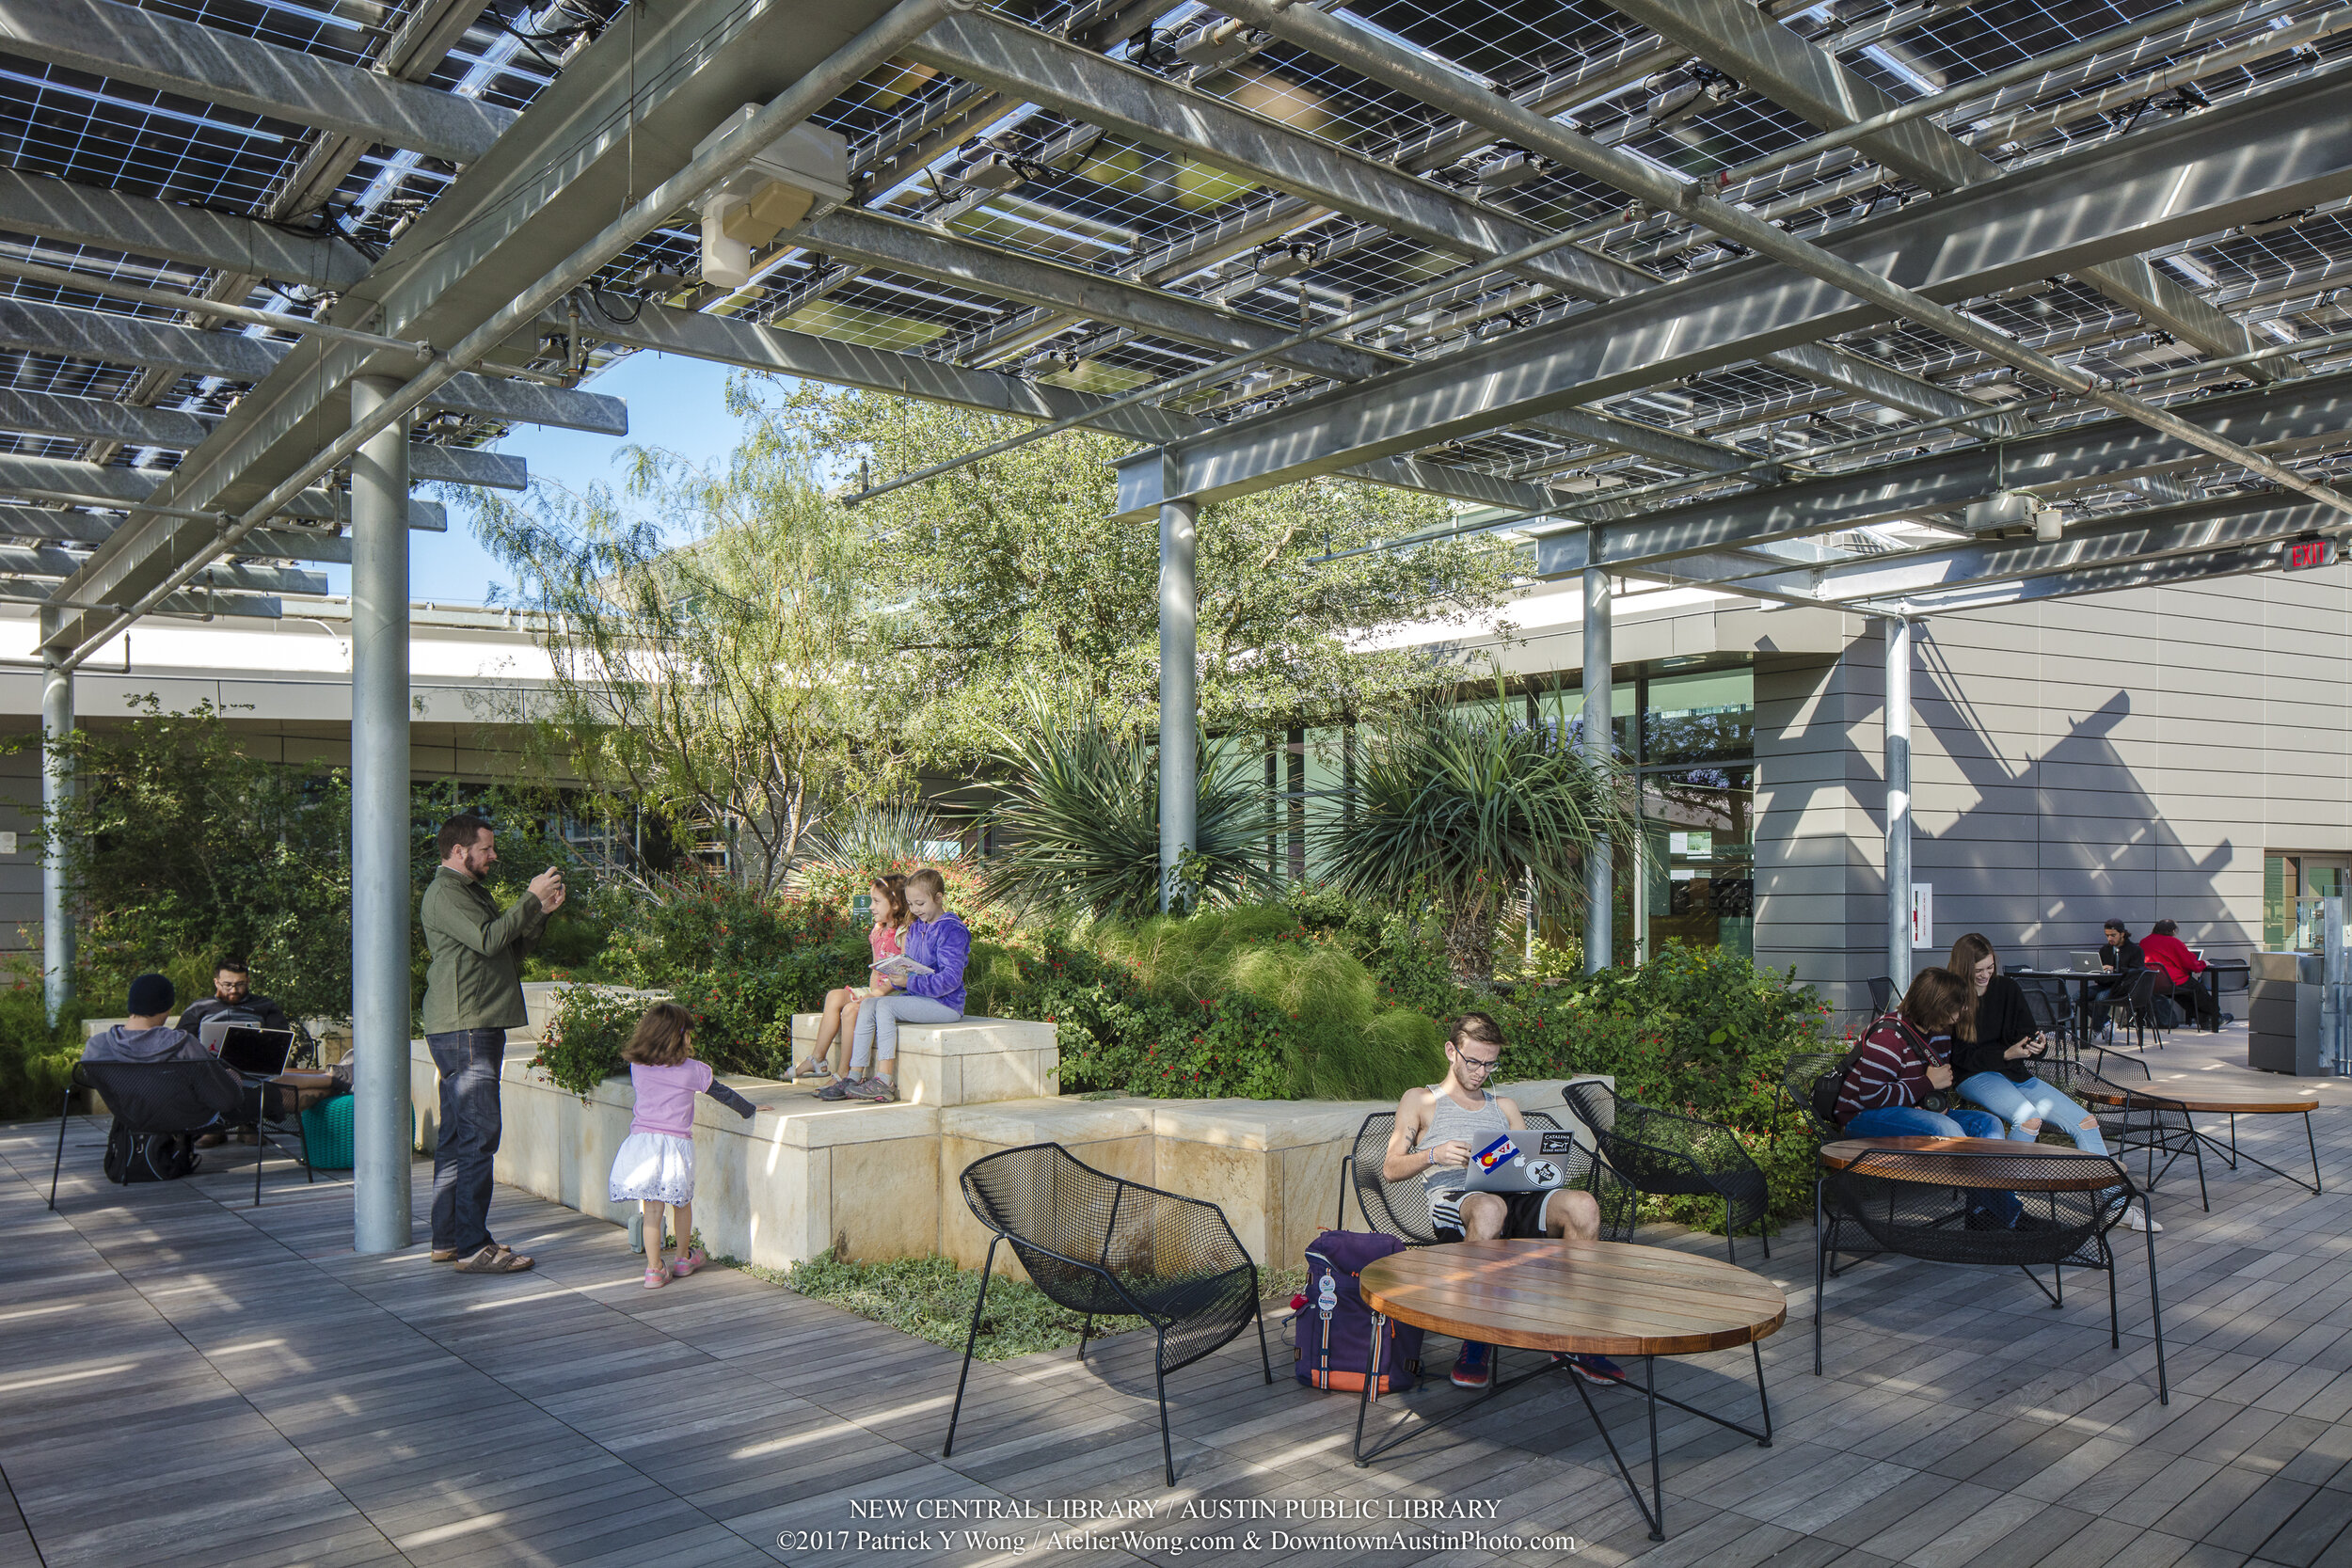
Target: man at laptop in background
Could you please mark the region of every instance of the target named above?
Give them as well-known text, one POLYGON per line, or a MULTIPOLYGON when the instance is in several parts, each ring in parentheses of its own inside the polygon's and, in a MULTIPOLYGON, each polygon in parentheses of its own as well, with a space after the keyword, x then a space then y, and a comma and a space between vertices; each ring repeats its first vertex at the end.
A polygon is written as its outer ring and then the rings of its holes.
MULTIPOLYGON (((1516 1102, 1485 1089, 1504 1048, 1500 1027, 1488 1014, 1469 1013, 1457 1020, 1444 1050, 1449 1070, 1438 1085, 1407 1089, 1400 1101, 1381 1172, 1386 1181, 1422 1180, 1434 1231, 1440 1242, 1543 1238, 1595 1242, 1599 1232, 1599 1207, 1591 1194, 1565 1189, 1504 1194, 1467 1191, 1467 1172, 1474 1154, 1508 1132, 1526 1132, 1525 1118, 1516 1102)), ((1478 1389, 1492 1382, 1491 1346, 1465 1340, 1451 1378, 1456 1386, 1478 1389)), ((1623 1383, 1623 1371, 1603 1356, 1565 1356, 1576 1373, 1594 1383, 1623 1383)))
POLYGON ((247 963, 243 958, 226 958, 217 964, 214 976, 215 995, 191 1004, 180 1016, 178 1029, 199 1037, 203 1022, 225 1017, 262 1029, 291 1030, 292 1024, 280 1006, 272 999, 252 992, 247 963))
MULTIPOLYGON (((84 1061, 152 1064, 174 1061, 215 1061, 215 1053, 207 1050, 195 1034, 168 1025, 168 1017, 176 1001, 176 988, 167 976, 151 973, 138 976, 130 985, 126 1001, 127 1022, 114 1025, 89 1039, 83 1053, 84 1061)), ((351 1091, 349 1078, 340 1069, 326 1072, 287 1071, 273 1078, 264 1095, 263 1113, 274 1120, 290 1111, 351 1091)), ((208 1141, 218 1142, 218 1134, 209 1134, 208 1141)), ((233 1069, 224 1066, 219 1070, 233 1074, 233 1069)))

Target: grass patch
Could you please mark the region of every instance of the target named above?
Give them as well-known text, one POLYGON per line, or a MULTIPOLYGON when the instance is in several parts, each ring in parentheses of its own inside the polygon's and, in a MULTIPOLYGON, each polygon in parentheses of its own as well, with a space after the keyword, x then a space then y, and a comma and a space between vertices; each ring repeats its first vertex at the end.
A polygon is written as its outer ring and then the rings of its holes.
MULTIPOLYGON (((979 1292, 980 1273, 961 1270, 942 1255, 868 1262, 826 1256, 777 1270, 722 1256, 719 1263, 835 1306, 936 1345, 961 1351, 979 1292)), ((987 1304, 973 1354, 979 1360, 1004 1360, 1041 1351, 1074 1348, 1079 1339, 1084 1316, 1065 1310, 1029 1283, 995 1275, 990 1279, 987 1304)), ((1260 1271, 1262 1293, 1285 1301, 1305 1288, 1305 1273, 1300 1269, 1260 1271)), ((1097 1338, 1146 1326, 1139 1317, 1097 1317, 1092 1337, 1097 1338)), ((1269 1339, 1279 1337, 1278 1323, 1268 1322, 1269 1339)))

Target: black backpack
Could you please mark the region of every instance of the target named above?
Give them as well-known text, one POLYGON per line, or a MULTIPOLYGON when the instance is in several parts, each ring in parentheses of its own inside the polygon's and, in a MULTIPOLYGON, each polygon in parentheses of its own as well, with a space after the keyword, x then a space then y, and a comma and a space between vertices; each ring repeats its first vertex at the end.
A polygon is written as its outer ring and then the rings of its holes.
POLYGON ((109 1131, 103 1157, 103 1171, 108 1180, 119 1184, 176 1180, 199 1168, 202 1157, 196 1152, 192 1133, 134 1133, 118 1124, 109 1131))

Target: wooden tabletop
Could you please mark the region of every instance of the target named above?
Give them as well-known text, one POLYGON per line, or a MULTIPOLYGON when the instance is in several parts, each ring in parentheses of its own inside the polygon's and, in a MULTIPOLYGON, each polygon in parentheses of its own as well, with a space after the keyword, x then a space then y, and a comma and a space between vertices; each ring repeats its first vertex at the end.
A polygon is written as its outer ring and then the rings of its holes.
POLYGON ((1888 1179, 1970 1189, 2018 1191, 2097 1191, 2115 1185, 2114 1166, 2108 1158, 2071 1148, 1998 1138, 1909 1136, 1851 1138, 1825 1144, 1820 1150, 1820 1163, 1828 1169, 1847 1170, 1870 1151, 1896 1151, 1921 1157, 1870 1173, 1888 1179), (2085 1167, 2079 1177, 2050 1162, 2084 1162, 2085 1167), (2033 1163, 2030 1169, 2019 1168, 2027 1159, 2033 1163))
POLYGON ((2138 1104, 2212 1114, 2309 1114, 2316 1107, 2316 1099, 2284 1099, 2252 1090, 2208 1089, 2193 1085, 2170 1084, 2132 1088, 2077 1085, 2082 1098, 2092 1102, 2115 1106, 2138 1104))
POLYGON ((1376 1260, 1360 1276, 1360 1291, 1369 1306, 1395 1321, 1462 1338, 1518 1348, 1607 1355, 1688 1354, 1744 1345, 1773 1334, 1787 1320, 1787 1299, 1771 1281, 1729 1264, 1668 1249, 1620 1243, 1523 1240, 1469 1242, 1412 1249, 1376 1260))

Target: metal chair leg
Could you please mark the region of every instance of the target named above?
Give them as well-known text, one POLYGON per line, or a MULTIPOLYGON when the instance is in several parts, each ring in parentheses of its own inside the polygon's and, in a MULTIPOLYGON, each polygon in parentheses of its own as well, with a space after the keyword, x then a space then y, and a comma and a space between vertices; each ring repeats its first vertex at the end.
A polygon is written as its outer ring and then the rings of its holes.
POLYGON ((984 1307, 995 1249, 1003 1238, 999 1236, 993 1239, 984 1261, 983 1273, 967 1339, 967 1343, 951 1414, 950 1425, 942 1450, 943 1460, 950 1456, 971 1359, 977 1341, 977 1331, 984 1307))
POLYGON ((2159 1403, 2169 1405, 2169 1386, 2161 1326, 2154 1247, 2153 1231, 2143 1233, 2147 1250, 2152 1312, 2152 1328, 2157 1354, 2159 1376, 2159 1403))
POLYGON ((1155 1351, 1155 1380, 1162 1433, 1167 1484, 1172 1489, 1176 1484, 1169 1423, 1165 1388, 1165 1373, 1163 1370, 1165 1350, 1165 1331, 1160 1331, 1155 1351))
POLYGON ((1751 1345, 1757 1383, 1764 1434, 1758 1441, 1758 1447, 1772 1448, 1772 1418, 1760 1354, 1760 1340, 1752 1340, 1751 1345))
POLYGON ((1093 1313, 1088 1313, 1082 1324, 1081 1337, 1076 1349, 1076 1358, 1082 1361, 1085 1349, 1089 1338, 1093 1313))
POLYGON ((48 1201, 48 1208, 54 1212, 56 1190, 61 1170, 62 1151, 70 1114, 71 1084, 62 1096, 56 1157, 53 1161, 53 1180, 48 1201))
POLYGON ((1270 1356, 1263 1321, 1262 1303, 1257 1300, 1253 1289, 1253 1312, 1261 1343, 1262 1358, 1265 1384, 1270 1386, 1273 1382, 1270 1356))
POLYGON ((1822 1181, 1817 1178, 1815 1225, 1816 1289, 1814 1322, 1815 1375, 1822 1375, 1822 1333, 1825 1304, 1825 1269, 1822 1181))
POLYGON ((1653 1497, 1650 1536, 1651 1541, 1666 1540, 1663 1528, 1661 1469, 1658 1431, 1655 1356, 1644 1356, 1645 1368, 1653 1497))

